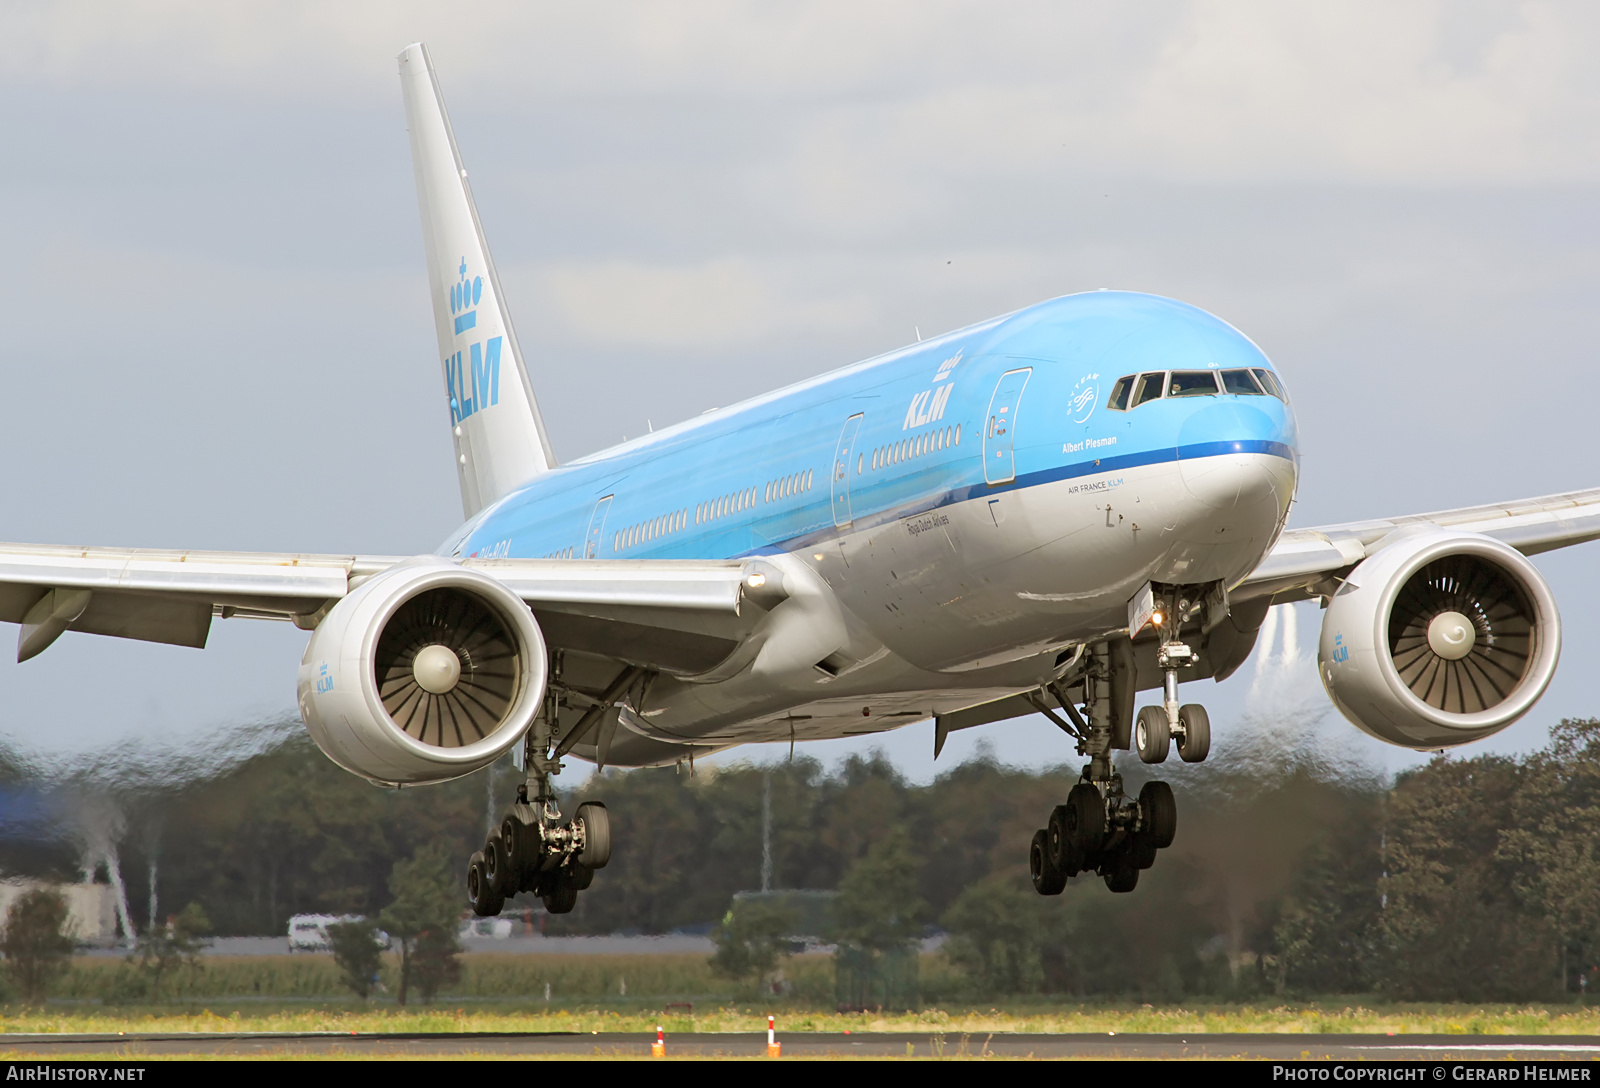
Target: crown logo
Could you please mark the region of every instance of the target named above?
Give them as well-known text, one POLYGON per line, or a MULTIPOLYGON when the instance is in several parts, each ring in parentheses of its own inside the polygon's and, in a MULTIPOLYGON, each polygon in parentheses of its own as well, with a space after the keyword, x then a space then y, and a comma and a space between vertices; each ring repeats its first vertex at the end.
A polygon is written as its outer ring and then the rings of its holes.
POLYGON ((457 315, 454 320, 455 333, 459 335, 463 332, 476 326, 476 307, 481 298, 483 284, 481 276, 474 277, 469 281, 466 276, 467 264, 463 256, 459 269, 459 282, 451 288, 451 312, 457 315))

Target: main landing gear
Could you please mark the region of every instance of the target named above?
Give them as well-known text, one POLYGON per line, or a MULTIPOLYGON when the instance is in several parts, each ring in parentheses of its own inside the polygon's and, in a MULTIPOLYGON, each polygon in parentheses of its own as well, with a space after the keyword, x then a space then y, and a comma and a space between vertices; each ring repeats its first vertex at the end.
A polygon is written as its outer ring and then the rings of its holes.
POLYGON ((1094 646, 1082 681, 1067 687, 1055 683, 1045 688, 1071 720, 1060 719, 1041 698, 1034 704, 1077 742, 1077 754, 1090 757, 1079 782, 1033 837, 1029 853, 1030 876, 1038 893, 1059 895, 1070 877, 1087 871, 1100 875, 1112 892, 1129 893, 1136 887, 1140 872, 1153 866, 1158 852, 1173 844, 1177 827, 1177 810, 1172 788, 1163 781, 1146 781, 1135 798, 1128 798, 1112 760, 1113 749, 1136 745, 1143 763, 1162 763, 1174 738, 1185 762, 1203 761, 1209 749, 1210 732, 1208 715, 1198 704, 1177 704, 1177 669, 1193 663, 1194 653, 1183 643, 1171 639, 1158 652, 1158 663, 1164 674, 1165 706, 1144 708, 1130 724, 1136 672, 1128 644, 1094 646))
POLYGON ((484 849, 473 854, 467 872, 468 895, 475 915, 482 917, 498 915, 508 898, 525 891, 539 896, 550 914, 569 913, 576 904, 578 893, 591 885, 595 871, 607 865, 612 850, 608 812, 601 802, 579 804, 571 820, 564 822, 549 779, 561 770, 560 749, 555 746, 550 721, 554 719, 553 706, 535 722, 524 743, 524 765, 527 769, 527 782, 517 788, 517 800, 499 828, 489 833, 484 849))

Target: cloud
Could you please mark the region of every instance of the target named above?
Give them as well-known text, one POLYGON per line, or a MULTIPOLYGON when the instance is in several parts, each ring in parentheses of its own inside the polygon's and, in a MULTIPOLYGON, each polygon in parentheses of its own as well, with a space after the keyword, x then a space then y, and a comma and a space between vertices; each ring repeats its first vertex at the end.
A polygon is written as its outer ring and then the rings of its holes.
MULTIPOLYGON (((387 102, 395 95, 393 55, 411 39, 430 42, 447 88, 479 110, 511 97, 574 113, 630 100, 716 114, 760 105, 793 146, 772 161, 800 158, 815 187, 843 174, 885 178, 916 199, 918 178, 932 172, 1082 171, 1219 182, 1336 179, 1362 183, 1489 184, 1585 180, 1600 177, 1600 141, 1584 138, 1600 120, 1600 76, 1582 47, 1600 30, 1600 9, 1578 4, 1443 2, 1074 4, 627 4, 592 7, 481 2, 467 8, 418 3, 214 4, 147 0, 114 5, 71 3, 12 5, 0 14, 0 31, 11 45, 5 82, 176 90, 330 101, 330 105, 387 102)), ((850 208, 867 185, 848 179, 835 205, 850 208)))
POLYGON ((549 314, 566 325, 570 335, 588 343, 603 346, 721 349, 747 344, 802 327, 815 333, 860 327, 871 315, 870 304, 861 296, 837 289, 809 295, 784 282, 780 270, 733 257, 687 266, 665 266, 614 260, 569 263, 547 269, 534 278, 548 298, 549 314))

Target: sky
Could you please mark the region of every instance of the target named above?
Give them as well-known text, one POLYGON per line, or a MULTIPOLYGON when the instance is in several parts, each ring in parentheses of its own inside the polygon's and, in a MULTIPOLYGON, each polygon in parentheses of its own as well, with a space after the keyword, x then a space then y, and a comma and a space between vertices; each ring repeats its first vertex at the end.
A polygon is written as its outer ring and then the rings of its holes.
MULTIPOLYGON (((433 551, 460 519, 394 55, 413 40, 429 44, 557 454, 566 459, 791 381, 1060 294, 1103 286, 1156 292, 1203 306, 1252 336, 1285 375, 1301 425, 1303 460, 1296 527, 1571 490, 1598 484, 1591 307, 1600 279, 1600 8, 1582 3, 741 3, 127 3, 16 2, 0 7, 0 141, 0 364, 8 377, 0 540, 158 547, 403 554, 433 551)), ((0 656, 0 736, 35 751, 61 753, 196 743, 242 722, 293 715, 295 670, 307 636, 286 625, 219 620, 204 652, 70 634, 23 666, 0 656)), ((1586 609, 1600 602, 1597 544, 1538 557, 1566 618, 1563 664, 1546 697, 1522 723, 1466 751, 1526 751, 1561 717, 1600 714, 1584 665, 1600 648, 1586 609)), ((1054 728, 1035 720, 958 733, 936 767, 927 723, 879 739, 810 745, 825 760, 879 745, 917 779, 987 743, 1005 761, 1043 766, 1070 755, 1054 728)), ((1211 708, 1218 746, 1239 730, 1307 730, 1308 716, 1261 697, 1256 672, 1305 696, 1317 683, 1305 652, 1284 664, 1282 645, 1270 667, 1184 688, 1211 708)), ((1414 759, 1313 714, 1332 743, 1392 769, 1414 759)), ((1295 608, 1301 649, 1314 645, 1316 606, 1295 608)))

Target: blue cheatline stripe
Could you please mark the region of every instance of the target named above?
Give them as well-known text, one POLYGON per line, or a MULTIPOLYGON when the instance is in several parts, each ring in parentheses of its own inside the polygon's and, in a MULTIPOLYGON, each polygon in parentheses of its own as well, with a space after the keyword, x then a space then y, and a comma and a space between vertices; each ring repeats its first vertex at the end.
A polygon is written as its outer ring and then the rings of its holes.
POLYGON ((854 517, 848 529, 842 530, 830 525, 826 529, 798 536, 748 551, 736 557, 779 554, 815 546, 838 538, 846 533, 869 529, 975 498, 1005 493, 1061 481, 1109 473, 1137 467, 1237 454, 1264 454, 1298 462, 1295 449, 1285 443, 1268 440, 1227 440, 1194 444, 1173 448, 1161 448, 1063 465, 1025 474, 1003 484, 976 484, 948 490, 940 494, 854 517))
POLYGON ((476 309, 455 318, 454 327, 457 335, 469 329, 475 328, 476 324, 476 309))

